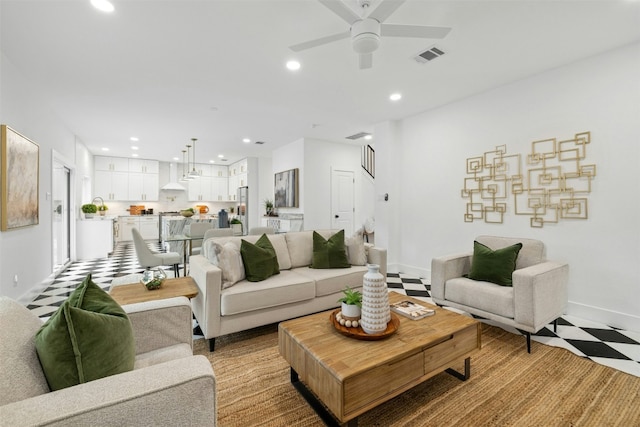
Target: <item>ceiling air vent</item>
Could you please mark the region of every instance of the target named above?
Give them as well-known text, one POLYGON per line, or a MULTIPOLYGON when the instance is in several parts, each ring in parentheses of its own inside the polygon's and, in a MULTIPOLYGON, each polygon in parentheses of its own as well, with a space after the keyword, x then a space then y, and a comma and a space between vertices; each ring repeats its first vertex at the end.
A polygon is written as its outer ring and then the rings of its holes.
POLYGON ((361 132, 350 136, 347 136, 346 139, 349 139, 354 140, 362 138, 372 134, 365 132, 361 132))
POLYGON ((433 46, 420 53, 413 58, 420 63, 426 63, 431 61, 445 54, 443 50, 435 46, 433 46))

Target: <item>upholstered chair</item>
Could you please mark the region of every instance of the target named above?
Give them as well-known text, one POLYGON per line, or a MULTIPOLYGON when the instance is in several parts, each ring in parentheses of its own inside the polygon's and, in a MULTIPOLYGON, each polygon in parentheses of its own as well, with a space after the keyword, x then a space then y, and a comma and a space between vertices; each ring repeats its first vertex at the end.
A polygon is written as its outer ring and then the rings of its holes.
POLYGON ((139 264, 147 269, 151 267, 164 266, 172 265, 174 271, 175 277, 179 277, 179 265, 182 261, 180 254, 176 252, 168 252, 164 253, 152 251, 145 241, 137 228, 133 228, 132 233, 135 249, 139 264))
POLYGON ((130 321, 135 342, 135 362, 132 370, 51 391, 36 350, 36 334, 43 324, 42 320, 24 306, 7 297, 0 297, 0 403, 0 425, 5 426, 122 426, 126 425, 145 426, 171 425, 176 426, 216 426, 215 377, 210 363, 205 356, 194 356, 192 348, 192 313, 189 299, 182 297, 122 306, 130 321))
POLYGON ((527 341, 527 352, 531 350, 531 333, 535 333, 553 321, 556 330, 557 320, 564 312, 568 299, 568 281, 569 267, 565 262, 546 261, 545 246, 540 240, 491 236, 478 236, 475 241, 487 248, 490 252, 522 244, 507 279, 511 284, 498 284, 483 280, 474 280, 468 277, 472 270, 474 259, 474 253, 464 253, 433 258, 431 265, 431 296, 436 304, 456 308, 479 317, 493 320, 524 331, 527 341))
POLYGON ((201 253, 201 248, 205 233, 209 230, 213 228, 213 224, 209 222, 192 222, 189 227, 188 236, 194 239, 190 243, 190 255, 195 255, 201 253))

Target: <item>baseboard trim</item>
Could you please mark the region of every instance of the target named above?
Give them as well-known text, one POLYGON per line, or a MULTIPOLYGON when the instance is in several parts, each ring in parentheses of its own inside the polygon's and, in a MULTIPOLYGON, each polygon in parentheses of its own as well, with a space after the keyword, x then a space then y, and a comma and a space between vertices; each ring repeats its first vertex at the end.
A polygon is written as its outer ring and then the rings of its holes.
POLYGON ((640 333, 640 317, 633 315, 619 312, 602 308, 569 301, 566 314, 604 324, 616 328, 640 333))

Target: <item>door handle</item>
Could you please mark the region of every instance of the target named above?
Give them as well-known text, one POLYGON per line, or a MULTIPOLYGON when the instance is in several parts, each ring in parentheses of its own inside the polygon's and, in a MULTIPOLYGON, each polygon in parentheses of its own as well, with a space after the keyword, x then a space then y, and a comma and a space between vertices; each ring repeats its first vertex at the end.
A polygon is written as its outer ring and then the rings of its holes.
POLYGON ((339 214, 338 216, 336 213, 335 218, 339 218, 339 214))

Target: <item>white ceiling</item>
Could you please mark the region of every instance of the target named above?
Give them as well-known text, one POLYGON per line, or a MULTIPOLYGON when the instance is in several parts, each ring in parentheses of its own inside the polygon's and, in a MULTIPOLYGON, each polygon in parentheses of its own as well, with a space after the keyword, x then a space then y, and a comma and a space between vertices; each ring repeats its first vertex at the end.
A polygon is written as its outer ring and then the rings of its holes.
MULTIPOLYGON (((108 155, 131 156, 129 137, 138 136, 139 157, 168 161, 180 157, 185 145, 196 136, 198 161, 207 161, 222 153, 231 162, 246 156, 270 156, 273 149, 304 137, 349 143, 344 137, 362 131, 371 132, 376 123, 410 116, 640 39, 640 2, 629 0, 500 0, 448 1, 408 0, 384 22, 453 27, 444 40, 383 38, 370 70, 360 70, 348 39, 294 54, 288 46, 347 30, 347 24, 317 0, 209 0, 194 1, 112 0, 117 10, 108 15, 93 9, 88 0, 0 0, 1 51, 35 88, 47 96, 54 111, 94 154, 105 154, 100 148, 109 147, 108 155), (429 64, 419 64, 411 58, 434 43, 447 53, 429 64), (302 63, 302 69, 292 74, 283 64, 294 57, 302 63), (387 99, 394 90, 403 93, 403 99, 395 104, 387 99), (245 137, 252 138, 250 145, 240 141, 245 137)), ((346 0, 355 8, 356 0, 346 0)))

